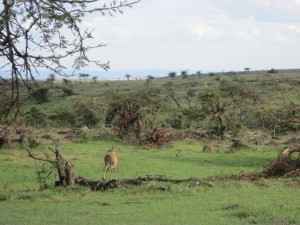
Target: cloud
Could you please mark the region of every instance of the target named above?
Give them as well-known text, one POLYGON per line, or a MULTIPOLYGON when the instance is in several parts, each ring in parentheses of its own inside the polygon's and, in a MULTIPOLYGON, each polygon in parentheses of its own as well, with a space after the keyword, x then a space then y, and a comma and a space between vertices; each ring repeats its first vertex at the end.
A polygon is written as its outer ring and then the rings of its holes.
POLYGON ((205 24, 201 24, 193 25, 189 24, 188 26, 187 24, 187 29, 191 34, 195 35, 198 39, 211 40, 220 36, 221 36, 221 33, 217 30, 214 28, 210 26, 205 24))
POLYGON ((295 24, 291 24, 289 25, 288 26, 288 30, 294 33, 299 34, 300 34, 300 26, 294 25, 295 24))
POLYGON ((276 67, 297 67, 300 49, 299 41, 300 35, 300 12, 300 0, 187 0, 183 1, 163 0, 143 0, 131 9, 125 10, 124 16, 118 14, 113 17, 91 16, 84 23, 87 28, 95 28, 93 35, 95 41, 102 42, 109 46, 93 52, 93 56, 99 55, 100 59, 111 61, 113 69, 130 69, 157 68, 170 69, 178 68, 201 69, 205 68, 231 70, 248 66, 258 69, 276 65, 276 67))
POLYGON ((253 40, 260 37, 262 33, 257 29, 251 29, 253 30, 248 30, 238 31, 236 32, 235 37, 240 40, 247 40, 245 41, 253 40))
POLYGON ((235 19, 239 19, 252 18, 257 21, 270 22, 268 23, 281 22, 300 22, 300 0, 211 0, 210 2, 217 8, 227 13, 231 18, 235 19))
POLYGON ((278 34, 274 34, 273 37, 273 39, 278 42, 284 44, 288 44, 290 41, 290 39, 286 36, 282 34, 276 33, 278 34))
POLYGON ((299 13, 300 9, 300 0, 292 0, 287 4, 287 8, 292 11, 298 11, 299 13))

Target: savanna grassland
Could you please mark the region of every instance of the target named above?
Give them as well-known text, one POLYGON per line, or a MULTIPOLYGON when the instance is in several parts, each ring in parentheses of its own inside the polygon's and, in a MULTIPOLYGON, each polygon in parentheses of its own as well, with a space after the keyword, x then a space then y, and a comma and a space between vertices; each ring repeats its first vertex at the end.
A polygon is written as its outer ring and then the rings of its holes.
POLYGON ((40 82, 35 94, 22 91, 22 116, 7 128, 3 119, 1 129, 5 129, 7 134, 2 141, 0 152, 0 224, 137 224, 300 224, 300 180, 297 174, 277 174, 273 176, 254 179, 239 175, 259 173, 269 167, 283 147, 300 143, 299 134, 299 91, 300 73, 280 73, 272 74, 249 73, 235 74, 229 73, 197 76, 156 78, 145 80, 95 81, 65 81, 40 82), (65 157, 74 165, 77 174, 92 180, 102 180, 104 164, 103 157, 106 151, 114 145, 119 159, 119 170, 116 178, 120 180, 149 176, 159 176, 171 179, 181 179, 196 178, 183 183, 161 182, 154 179, 139 185, 124 185, 106 190, 93 191, 89 188, 78 185, 63 187, 54 187, 58 175, 49 163, 28 157, 27 149, 45 159, 53 158, 50 148, 54 146, 53 140, 59 140, 59 147, 65 157), (202 152, 205 145, 210 147, 210 151, 202 152))

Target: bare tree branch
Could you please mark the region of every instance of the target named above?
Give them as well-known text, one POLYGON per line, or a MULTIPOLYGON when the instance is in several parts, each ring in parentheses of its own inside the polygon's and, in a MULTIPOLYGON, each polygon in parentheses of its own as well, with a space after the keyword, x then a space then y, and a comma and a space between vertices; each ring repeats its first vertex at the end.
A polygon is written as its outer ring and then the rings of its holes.
MULTIPOLYGON (((82 20, 87 13, 101 13, 101 15, 109 14, 122 13, 122 9, 131 7, 141 0, 129 1, 130 2, 113 0, 99 8, 98 0, 58 0, 54 1, 44 0, 3 0, 0 6, 0 69, 9 71, 11 79, 9 81, 11 86, 9 106, 6 112, 0 116, 6 118, 13 110, 17 116, 20 112, 20 85, 23 84, 30 90, 34 84, 35 77, 41 69, 49 69, 52 73, 63 76, 73 76, 78 75, 77 71, 90 64, 94 64, 105 70, 109 70, 109 62, 103 62, 94 59, 90 59, 88 54, 89 50, 105 46, 105 44, 101 43, 91 46, 87 44, 88 40, 93 38, 92 33, 93 30, 85 29, 82 24, 82 20), (74 64, 66 66, 63 60, 72 59, 74 64), (65 33, 72 33, 67 38, 65 33), (67 69, 73 72, 66 72, 67 69)), ((1 74, 0 78, 3 79, 1 74)))

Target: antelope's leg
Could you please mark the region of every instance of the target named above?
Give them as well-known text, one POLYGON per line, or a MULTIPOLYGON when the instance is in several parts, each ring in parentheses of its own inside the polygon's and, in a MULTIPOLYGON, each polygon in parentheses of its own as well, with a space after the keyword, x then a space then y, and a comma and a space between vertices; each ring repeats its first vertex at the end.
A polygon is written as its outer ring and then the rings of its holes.
POLYGON ((104 178, 105 180, 105 175, 109 166, 110 165, 106 165, 104 169, 104 178))

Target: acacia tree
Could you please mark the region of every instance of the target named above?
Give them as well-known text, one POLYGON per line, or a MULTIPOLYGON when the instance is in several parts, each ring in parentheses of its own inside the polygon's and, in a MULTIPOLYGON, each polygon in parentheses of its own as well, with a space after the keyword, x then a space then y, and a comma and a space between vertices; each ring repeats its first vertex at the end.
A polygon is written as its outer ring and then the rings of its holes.
POLYGON ((292 129, 299 130, 300 120, 300 93, 299 82, 295 79, 288 77, 283 76, 279 77, 272 76, 269 74, 267 74, 262 77, 264 83, 268 83, 270 87, 273 87, 272 94, 268 97, 268 101, 256 101, 254 105, 263 125, 270 128, 273 132, 273 136, 276 137, 276 129, 283 130, 285 129, 290 130, 292 129))
POLYGON ((115 13, 122 13, 123 8, 131 7, 141 0, 123 1, 114 0, 107 4, 103 4, 99 8, 96 0, 1 0, 0 7, 0 71, 4 71, 9 74, 10 80, 5 79, 0 73, 0 80, 7 82, 10 86, 11 92, 9 96, 6 95, 5 98, 9 97, 7 110, 0 116, 6 118, 13 110, 16 117, 20 112, 20 88, 23 84, 30 90, 36 75, 42 69, 50 70, 53 74, 62 76, 77 75, 77 71, 81 68, 90 64, 95 64, 105 70, 109 70, 109 62, 102 62, 98 60, 90 59, 87 53, 91 49, 104 46, 106 44, 100 44, 93 46, 88 45, 86 41, 92 38, 92 30, 84 29, 81 23, 86 14, 99 12, 103 15, 112 15, 115 13), (73 63, 68 69, 65 65, 64 60, 69 58, 73 59, 73 63), (72 72, 68 73, 65 70, 72 68, 72 72))

